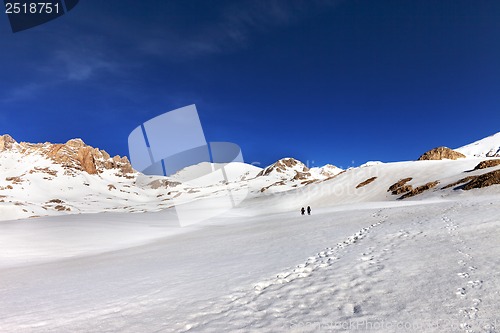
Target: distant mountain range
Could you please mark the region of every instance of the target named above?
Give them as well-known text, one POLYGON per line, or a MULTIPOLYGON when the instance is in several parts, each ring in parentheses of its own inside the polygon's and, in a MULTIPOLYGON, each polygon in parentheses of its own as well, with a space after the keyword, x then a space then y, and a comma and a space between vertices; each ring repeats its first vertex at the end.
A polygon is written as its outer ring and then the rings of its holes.
POLYGON ((112 157, 103 150, 86 145, 81 139, 74 139, 62 144, 17 142, 8 135, 0 136, 0 219, 4 220, 51 215, 104 212, 134 212, 157 211, 171 207, 181 202, 187 204, 191 201, 226 195, 228 191, 248 191, 247 207, 253 201, 274 195, 279 198, 284 193, 296 193, 283 199, 276 207, 276 211, 291 209, 306 202, 317 206, 356 202, 366 200, 392 200, 409 198, 426 192, 441 196, 451 195, 459 190, 486 187, 500 183, 500 133, 491 136, 454 150, 444 147, 435 148, 422 155, 418 161, 392 163, 370 162, 358 167, 344 170, 332 165, 310 168, 294 158, 284 158, 265 168, 241 163, 222 165, 203 163, 188 167, 169 177, 145 176, 135 171, 126 157, 112 157))

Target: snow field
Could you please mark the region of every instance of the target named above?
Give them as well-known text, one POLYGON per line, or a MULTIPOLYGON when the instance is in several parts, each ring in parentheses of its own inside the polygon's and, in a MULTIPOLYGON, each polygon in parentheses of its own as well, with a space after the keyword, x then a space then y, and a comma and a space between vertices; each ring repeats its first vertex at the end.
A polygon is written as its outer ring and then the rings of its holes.
MULTIPOLYGON (((497 230, 500 225, 497 212, 500 207, 499 194, 483 195, 467 193, 454 200, 386 203, 378 207, 376 203, 318 209, 310 216, 299 216, 297 212, 257 216, 231 215, 210 220, 207 225, 172 237, 160 238, 148 243, 101 253, 84 253, 68 258, 54 257, 49 261, 0 268, 0 331, 46 332, 61 331, 86 332, 222 332, 311 332, 323 330, 354 331, 341 327, 357 325, 355 331, 386 332, 493 332, 500 298, 500 244, 497 230), (409 325, 411 329, 395 329, 396 325, 409 325)), ((138 215, 132 213, 130 223, 138 215)))

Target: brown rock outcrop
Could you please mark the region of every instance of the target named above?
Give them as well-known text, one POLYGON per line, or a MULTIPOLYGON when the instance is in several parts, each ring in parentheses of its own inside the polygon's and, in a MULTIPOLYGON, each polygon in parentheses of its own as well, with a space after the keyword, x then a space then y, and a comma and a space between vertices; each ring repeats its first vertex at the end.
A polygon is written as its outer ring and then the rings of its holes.
POLYGON ((416 187, 416 188, 405 194, 400 197, 399 199, 405 199, 422 193, 425 191, 435 187, 439 184, 439 181, 432 181, 434 182, 429 182, 424 185, 416 187))
POLYGON ((438 147, 428 151, 419 157, 418 160, 437 160, 448 159, 455 160, 459 158, 465 158, 466 156, 449 148, 445 147, 438 147))
POLYGON ((256 177, 262 176, 266 176, 274 171, 278 173, 284 173, 288 169, 293 168, 297 166, 301 169, 298 173, 310 176, 309 168, 299 161, 295 159, 291 158, 284 158, 267 167, 260 172, 256 177))
POLYGON ((84 171, 90 174, 97 174, 98 170, 97 159, 102 160, 104 156, 98 149, 85 145, 82 140, 74 139, 69 141, 65 144, 51 144, 46 151, 46 156, 50 158, 55 162, 66 167, 84 171))
POLYGON ((444 189, 448 189, 448 188, 456 186, 467 182, 472 180, 476 178, 478 176, 470 176, 463 178, 455 182, 449 184, 441 188, 444 189))
POLYGON ((68 169, 85 171, 89 174, 98 174, 106 170, 117 169, 117 175, 126 176, 134 171, 127 157, 114 156, 112 159, 106 151, 86 145, 81 139, 73 139, 64 144, 54 144, 48 143, 35 145, 27 143, 20 143, 27 151, 36 149, 56 163, 68 169))
POLYGON ((482 188, 494 185, 500 184, 500 170, 496 170, 481 175, 475 176, 469 176, 461 179, 442 188, 445 189, 459 185, 465 183, 466 184, 454 189, 459 189, 470 190, 476 188, 482 188))
POLYGON ((1 136, 0 137, 0 152, 3 151, 7 150, 12 149, 13 145, 17 143, 10 135, 6 134, 1 136))
POLYGON ((149 183, 148 186, 149 186, 153 189, 163 188, 167 188, 174 187, 181 184, 180 182, 168 181, 170 180, 162 179, 158 179, 149 183))
POLYGON ((23 182, 22 178, 21 178, 23 175, 20 176, 10 177, 5 178, 6 181, 9 181, 13 183, 14 184, 19 184, 23 182))
POLYGON ((469 190, 477 188, 482 188, 487 187, 492 185, 496 185, 500 184, 500 170, 496 170, 484 174, 482 175, 477 176, 469 182, 463 186, 464 191, 465 190, 469 190))
POLYGON ((483 169, 500 165, 500 159, 496 159, 492 160, 489 160, 480 162, 474 169, 475 170, 483 169))
POLYGON ((66 168, 69 173, 75 170, 84 171, 90 174, 97 174, 101 173, 105 170, 117 170, 116 175, 127 177, 132 177, 129 175, 135 172, 132 167, 127 157, 114 156, 112 159, 106 151, 86 145, 81 139, 72 139, 64 144, 53 144, 48 142, 35 144, 24 142, 18 143, 9 135, 2 135, 0 138, 0 152, 12 149, 16 149, 23 154, 29 155, 35 153, 43 155, 66 168))
POLYGON ((261 188, 260 192, 263 192, 274 186, 285 185, 285 182, 284 181, 281 181, 274 183, 268 186, 261 188))
POLYGON ((103 171, 103 169, 110 169, 113 167, 109 163, 109 154, 96 148, 88 146, 80 139, 69 140, 66 144, 52 144, 47 147, 45 154, 55 162, 64 166, 65 167, 84 171, 92 175, 96 174, 103 171))
POLYGON ((377 177, 373 177, 371 178, 370 178, 360 183, 356 186, 356 189, 360 188, 369 184, 377 179, 377 177))
POLYGON ((408 177, 400 180, 392 185, 391 185, 387 191, 393 193, 391 194, 396 195, 408 192, 413 190, 413 189, 412 185, 405 184, 413 179, 412 177, 408 177))

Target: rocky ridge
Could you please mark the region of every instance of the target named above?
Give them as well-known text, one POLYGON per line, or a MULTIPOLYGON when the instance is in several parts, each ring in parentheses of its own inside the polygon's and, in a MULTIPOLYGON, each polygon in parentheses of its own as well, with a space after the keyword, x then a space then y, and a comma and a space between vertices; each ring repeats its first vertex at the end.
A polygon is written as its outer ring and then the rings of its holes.
POLYGON ((135 172, 126 156, 122 157, 118 156, 111 157, 107 152, 90 146, 86 144, 80 139, 72 139, 63 144, 41 143, 36 144, 24 142, 18 143, 9 135, 4 135, 0 137, 0 152, 10 150, 16 150, 23 154, 29 155, 32 154, 39 154, 64 167, 68 174, 73 174, 79 171, 84 171, 91 175, 99 174, 107 170, 112 170, 116 172, 115 175, 125 177, 132 177, 135 172))

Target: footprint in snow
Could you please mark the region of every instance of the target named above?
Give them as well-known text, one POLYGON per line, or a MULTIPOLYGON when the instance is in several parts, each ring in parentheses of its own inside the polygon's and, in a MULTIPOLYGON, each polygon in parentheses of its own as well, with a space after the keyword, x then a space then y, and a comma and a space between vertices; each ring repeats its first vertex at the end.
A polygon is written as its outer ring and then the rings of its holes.
POLYGON ((466 292, 465 288, 457 288, 457 290, 456 295, 461 297, 465 297, 466 296, 466 292))
POLYGON ((468 285, 472 288, 481 288, 482 286, 483 281, 479 280, 474 280, 476 281, 468 281, 468 285))

